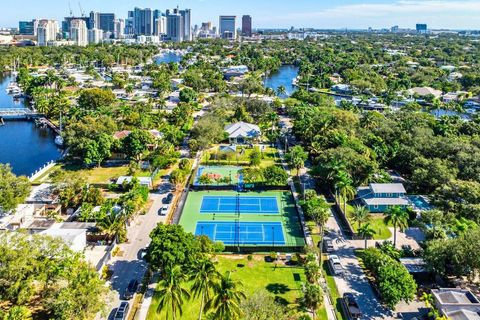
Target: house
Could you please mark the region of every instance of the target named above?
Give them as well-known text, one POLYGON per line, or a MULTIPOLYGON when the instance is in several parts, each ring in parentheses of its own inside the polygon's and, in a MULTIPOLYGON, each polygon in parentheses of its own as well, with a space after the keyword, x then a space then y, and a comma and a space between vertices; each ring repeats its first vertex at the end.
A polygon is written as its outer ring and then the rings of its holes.
POLYGON ((59 238, 63 240, 73 251, 81 252, 85 249, 87 244, 86 241, 86 229, 76 229, 50 228, 39 233, 41 234, 55 238, 59 238))
POLYGON ((406 195, 406 191, 402 183, 373 183, 366 187, 359 187, 357 190, 358 196, 363 204, 373 213, 382 213, 387 211, 390 207, 397 206, 404 208, 406 208, 410 203, 406 195))
POLYGON ((261 136, 261 132, 260 128, 256 125, 243 122, 238 122, 226 126, 224 130, 228 135, 229 140, 231 144, 239 144, 250 143, 257 139, 261 136))
POLYGON ((442 288, 438 289, 432 289, 432 295, 436 309, 440 311, 440 314, 445 316, 451 320, 480 320, 480 301, 471 291, 457 288, 442 288))
POLYGON ((350 94, 353 92, 353 88, 350 85, 346 84, 337 84, 333 86, 332 85, 331 90, 334 92, 340 94, 350 94))
POLYGON ((430 87, 416 87, 409 89, 408 92, 411 95, 419 96, 420 97, 424 97, 429 95, 433 95, 436 99, 437 98, 441 97, 442 93, 442 91, 434 89, 430 87))
MULTIPOLYGON (((152 179, 149 177, 137 177, 137 179, 139 183, 140 186, 143 186, 149 188, 149 189, 152 188, 153 182, 152 184, 152 179)), ((131 176, 120 176, 117 180, 116 184, 120 186, 122 186, 125 184, 130 184, 133 179, 133 177, 131 176)))

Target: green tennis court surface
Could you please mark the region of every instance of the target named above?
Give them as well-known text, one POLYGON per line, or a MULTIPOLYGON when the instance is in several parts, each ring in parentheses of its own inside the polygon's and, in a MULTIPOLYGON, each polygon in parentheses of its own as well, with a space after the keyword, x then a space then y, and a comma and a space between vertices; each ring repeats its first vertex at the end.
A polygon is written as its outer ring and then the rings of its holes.
POLYGON ((214 241, 222 241, 225 245, 240 246, 256 246, 303 247, 305 243, 301 226, 291 193, 287 191, 247 192, 238 193, 233 191, 209 191, 190 191, 180 219, 180 223, 186 231, 198 235, 207 235, 214 241))

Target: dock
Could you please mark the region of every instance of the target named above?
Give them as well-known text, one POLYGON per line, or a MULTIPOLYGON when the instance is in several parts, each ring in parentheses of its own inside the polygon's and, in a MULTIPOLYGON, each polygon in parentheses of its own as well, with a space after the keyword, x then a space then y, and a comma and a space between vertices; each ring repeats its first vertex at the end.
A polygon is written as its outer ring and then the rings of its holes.
POLYGON ((0 108, 0 118, 5 119, 3 120, 16 119, 32 119, 42 117, 44 117, 44 115, 34 110, 26 108, 0 108))

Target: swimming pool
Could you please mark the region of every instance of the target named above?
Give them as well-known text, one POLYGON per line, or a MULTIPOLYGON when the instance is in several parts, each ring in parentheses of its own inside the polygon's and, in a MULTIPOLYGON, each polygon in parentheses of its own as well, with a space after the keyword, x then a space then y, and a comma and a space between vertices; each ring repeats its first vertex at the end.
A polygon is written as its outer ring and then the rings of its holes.
POLYGON ((432 209, 432 206, 426 198, 425 196, 419 195, 409 195, 408 198, 410 202, 416 210, 425 211, 432 209))

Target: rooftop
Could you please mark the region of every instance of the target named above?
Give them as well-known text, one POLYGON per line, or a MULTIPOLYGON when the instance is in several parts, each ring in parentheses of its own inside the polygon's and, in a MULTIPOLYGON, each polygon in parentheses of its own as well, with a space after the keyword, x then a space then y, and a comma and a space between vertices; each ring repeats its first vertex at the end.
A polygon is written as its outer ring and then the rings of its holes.
POLYGON ((406 191, 402 183, 373 183, 369 185, 373 193, 406 193, 406 191))
POLYGON ((224 130, 229 134, 229 138, 239 138, 237 137, 253 138, 259 136, 261 132, 260 128, 257 125, 244 122, 238 122, 226 126, 224 130))

